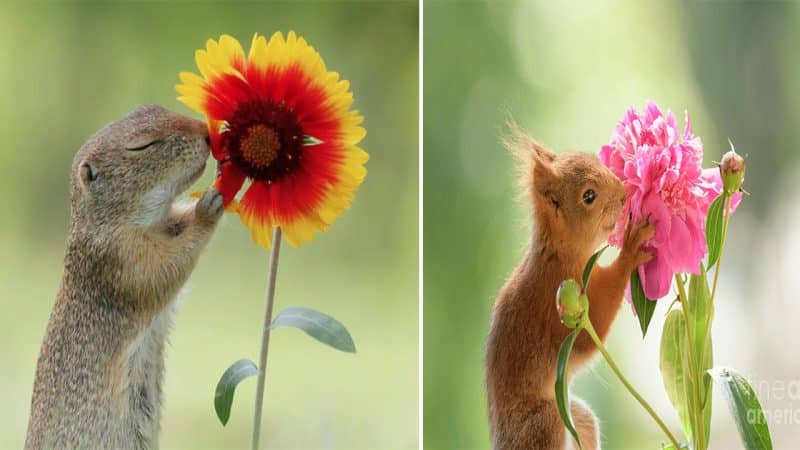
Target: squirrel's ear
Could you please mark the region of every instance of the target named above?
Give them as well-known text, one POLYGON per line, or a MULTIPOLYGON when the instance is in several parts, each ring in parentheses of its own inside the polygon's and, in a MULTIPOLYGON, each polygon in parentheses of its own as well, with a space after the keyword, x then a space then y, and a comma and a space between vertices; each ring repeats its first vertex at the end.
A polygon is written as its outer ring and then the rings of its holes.
POLYGON ((86 160, 80 163, 79 170, 79 177, 82 184, 85 189, 89 189, 94 183, 96 183, 100 175, 100 174, 96 166, 90 162, 86 160))
POLYGON ((552 160, 540 159, 534 161, 532 171, 532 187, 534 194, 544 197, 558 207, 558 200, 554 194, 557 190, 558 177, 555 169, 551 163, 552 160))
POLYGON ((556 154, 551 150, 531 138, 529 142, 529 149, 532 166, 532 177, 533 186, 537 192, 542 193, 555 190, 555 184, 557 181, 557 174, 553 164, 556 158, 556 154))
POLYGON ((522 165, 526 166, 529 164, 536 165, 536 163, 543 161, 552 163, 556 159, 556 154, 542 145, 524 132, 520 128, 514 120, 510 116, 507 120, 507 126, 509 130, 509 134, 502 137, 502 141, 505 146, 516 158, 522 165))
POLYGON ((540 165, 538 164, 542 162, 551 163, 556 159, 556 154, 552 150, 548 149, 536 141, 532 141, 530 151, 535 164, 540 165))
POLYGON ((553 164, 556 158, 556 154, 542 145, 522 131, 513 119, 508 118, 507 123, 510 133, 502 138, 502 142, 518 161, 522 174, 521 183, 525 191, 529 191, 533 198, 542 197, 549 203, 554 203, 558 208, 558 199, 553 195, 557 190, 558 177, 553 164))

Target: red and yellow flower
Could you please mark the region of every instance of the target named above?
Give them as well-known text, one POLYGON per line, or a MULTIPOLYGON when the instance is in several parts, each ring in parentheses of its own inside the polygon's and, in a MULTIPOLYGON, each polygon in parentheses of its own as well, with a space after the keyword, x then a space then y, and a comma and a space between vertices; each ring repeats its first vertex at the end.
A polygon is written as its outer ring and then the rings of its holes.
POLYGON ((222 194, 226 210, 238 213, 242 221, 251 231, 254 241, 266 247, 270 246, 270 235, 275 227, 280 227, 288 242, 295 246, 313 239, 314 231, 325 231, 350 204, 366 173, 364 166, 369 155, 357 146, 365 135, 362 116, 351 108, 353 100, 348 81, 341 80, 338 73, 328 71, 319 54, 302 38, 290 31, 285 39, 279 31, 268 40, 255 34, 247 57, 237 39, 223 34, 218 41, 208 40, 205 49, 196 50, 196 62, 201 75, 182 71, 176 90, 182 95, 178 99, 207 118, 213 156, 219 163, 219 174, 214 185, 222 194), (242 195, 238 195, 246 181, 250 182, 242 195))

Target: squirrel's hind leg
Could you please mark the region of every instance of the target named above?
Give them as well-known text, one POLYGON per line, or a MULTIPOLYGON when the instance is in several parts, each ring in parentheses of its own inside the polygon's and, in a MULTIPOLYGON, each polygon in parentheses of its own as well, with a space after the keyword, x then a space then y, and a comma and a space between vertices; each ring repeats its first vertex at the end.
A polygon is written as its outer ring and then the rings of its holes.
MULTIPOLYGON (((503 418, 496 428, 493 439, 493 450, 577 450, 578 446, 566 429, 561 419, 554 399, 539 400, 532 405, 520 407, 503 418)), ((577 397, 572 397, 570 404, 571 415, 582 444, 582 450, 600 450, 599 433, 597 419, 587 404, 577 397)))
POLYGON ((566 450, 571 449, 570 445, 571 441, 561 420, 554 399, 542 399, 531 403, 520 403, 509 409, 499 417, 499 421, 496 425, 493 438, 493 450, 566 450))

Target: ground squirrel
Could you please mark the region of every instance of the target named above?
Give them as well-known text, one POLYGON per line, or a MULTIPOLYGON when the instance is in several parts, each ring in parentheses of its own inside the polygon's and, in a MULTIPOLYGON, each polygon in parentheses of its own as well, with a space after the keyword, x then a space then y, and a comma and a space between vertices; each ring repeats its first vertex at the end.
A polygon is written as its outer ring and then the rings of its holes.
POLYGON ((197 180, 204 170, 209 151, 206 125, 202 122, 168 111, 157 105, 138 106, 125 117, 104 127, 87 141, 76 153, 71 172, 71 219, 63 277, 38 360, 25 449, 68 448, 140 449, 157 447, 165 343, 174 308, 174 298, 186 280, 222 214, 222 198, 216 190, 208 189, 194 205, 174 206, 175 197, 197 180))
MULTIPOLYGON (((556 359, 560 345, 571 330, 560 323, 555 304, 556 291, 561 281, 571 278, 580 281, 583 268, 593 252, 611 233, 625 200, 626 192, 621 182, 593 154, 581 153, 554 154, 512 126, 512 136, 507 143, 523 164, 525 188, 534 209, 534 226, 531 242, 524 257, 500 291, 494 307, 492 322, 487 344, 486 377, 492 443, 494 450, 558 450, 577 448, 560 420, 554 396, 556 359)), ((652 256, 640 250, 641 243, 653 235, 654 225, 644 221, 629 227, 625 242, 618 258, 608 267, 595 267, 589 282, 590 318, 599 336, 604 340, 618 311, 632 270, 652 256)), ((600 447, 596 417, 584 402, 573 396, 570 407, 584 450, 592 450, 600 447)), ((583 332, 576 341, 569 363, 571 375, 597 352, 587 334, 583 332)))

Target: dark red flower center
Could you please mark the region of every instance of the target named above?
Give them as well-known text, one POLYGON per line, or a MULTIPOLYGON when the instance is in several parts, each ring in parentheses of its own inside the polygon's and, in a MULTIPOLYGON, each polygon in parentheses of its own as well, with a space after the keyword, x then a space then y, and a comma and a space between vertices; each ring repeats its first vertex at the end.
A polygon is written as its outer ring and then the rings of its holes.
POLYGON ((294 114, 282 104, 275 104, 262 100, 253 100, 239 105, 228 124, 228 130, 223 134, 229 152, 231 161, 243 171, 249 178, 266 181, 276 181, 296 168, 302 156, 303 148, 303 132, 294 114))

